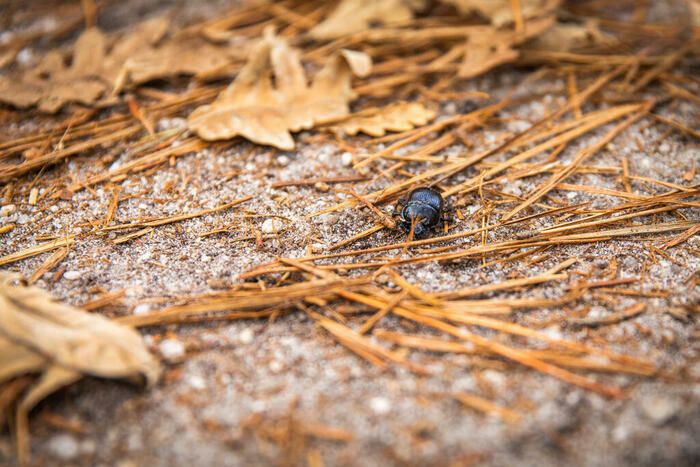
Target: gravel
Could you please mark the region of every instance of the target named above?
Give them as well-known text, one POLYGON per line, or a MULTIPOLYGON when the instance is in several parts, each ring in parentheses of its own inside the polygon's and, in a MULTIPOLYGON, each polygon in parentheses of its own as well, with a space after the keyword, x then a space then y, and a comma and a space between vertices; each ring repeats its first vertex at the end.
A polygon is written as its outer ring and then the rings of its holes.
MULTIPOLYGON (((598 374, 595 379, 629 389, 621 400, 607 399, 522 367, 460 355, 408 352, 411 359, 433 370, 431 376, 417 376, 398 368, 379 370, 350 353, 303 314, 282 315, 273 320, 223 322, 143 330, 147 340, 162 357, 167 371, 160 385, 148 391, 130 385, 88 378, 48 398, 34 413, 46 411, 79 421, 88 428, 81 433, 67 433, 35 416, 31 423, 33 460, 44 465, 150 465, 259 465, 280 463, 290 454, 255 430, 254 426, 287 426, 291 406, 297 421, 341 428, 354 434, 352 441, 309 440, 328 465, 493 465, 688 466, 700 464, 700 330, 695 316, 682 320, 667 314, 668 309, 700 302, 700 290, 688 278, 700 269, 700 237, 651 259, 648 247, 659 242, 626 239, 552 248, 540 264, 502 263, 484 267, 475 259, 452 264, 429 263, 398 268, 400 273, 429 292, 487 284, 544 271, 567 258, 577 258, 575 279, 602 278, 615 266, 619 277, 643 277, 638 286, 642 291, 669 290, 669 297, 645 299, 647 310, 630 321, 594 329, 574 329, 563 325, 569 316, 602 316, 637 302, 637 298, 621 297, 612 304, 592 293, 570 307, 517 311, 512 320, 555 336, 594 344, 652 360, 666 377, 651 378, 598 374), (466 408, 450 396, 459 390, 473 393, 525 414, 514 426, 466 408)), ((306 216, 346 197, 310 186, 273 189, 272 182, 310 177, 352 175, 353 155, 334 144, 319 143, 307 132, 297 135, 298 150, 281 154, 243 141, 175 159, 175 163, 119 181, 122 197, 114 223, 145 216, 173 215, 211 207, 251 194, 253 201, 226 211, 156 228, 151 234, 116 246, 106 237, 89 237, 78 242, 59 266, 66 269, 60 278, 48 273, 36 283, 67 303, 80 305, 106 291, 126 290, 124 299, 100 311, 111 316, 147 313, 177 301, 180 296, 214 292, 222 285, 239 283, 239 275, 278 256, 298 257, 343 240, 371 226, 375 219, 362 208, 310 218, 306 216), (272 234, 260 245, 235 239, 254 228, 272 234), (230 233, 202 237, 197 234, 224 226, 234 226, 230 233), (222 183, 224 173, 241 173, 222 183)), ((700 166, 697 144, 661 126, 638 123, 588 163, 616 167, 627 157, 633 174, 686 185, 700 183, 700 172, 687 181, 689 169, 700 166)), ((0 225, 19 224, 0 242, 0 256, 33 246, 37 234, 58 235, 72 233, 104 215, 113 193, 100 185, 48 206, 20 202, 0 207, 0 225)), ((476 153, 508 132, 525 128, 564 101, 565 77, 525 85, 513 98, 537 92, 545 97, 500 113, 503 125, 488 129, 467 151, 476 153)), ((101 150, 44 171, 44 177, 81 179, 90 174, 129 161, 129 155, 101 150)), ((523 70, 503 69, 465 84, 463 91, 489 91, 496 100, 527 76, 523 70)), ((559 191, 553 196, 602 208, 621 202, 611 197, 559 191)), ((616 176, 581 173, 568 182, 622 190, 616 176)), ((567 283, 554 283, 507 295, 555 298, 566 292, 567 283)), ((539 175, 511 185, 508 181, 494 188, 518 196, 529 193, 546 179, 539 175)), ((401 232, 382 231, 354 245, 359 248, 391 243, 404 238, 401 232)), ((570 145, 560 156, 565 163, 603 134, 607 126, 570 145)), ((483 203, 475 194, 466 206, 457 230, 477 228, 480 220, 467 217, 483 203)), ((692 127, 697 108, 683 101, 667 112, 692 127)), ((38 256, 4 267, 29 277, 46 257, 38 256)), ((387 316, 380 327, 394 331, 430 333, 387 316)), ((7 433, 0 435, 0 465, 12 465, 11 439, 7 433)), ((519 229, 504 228, 487 235, 488 243, 515 238, 519 229)), ((473 102, 446 102, 440 116, 460 112, 473 102)), ((25 122, 14 129, 18 136, 36 133, 35 123, 25 122)), ((210 16, 221 4, 209 4, 198 11, 179 14, 210 16)), ((442 151, 447 158, 464 154, 464 146, 457 144, 442 151)), ((158 128, 178 128, 184 116, 158 123, 158 128)), ((633 181, 632 188, 643 194, 659 188, 633 181)), ((120 6, 114 25, 128 20, 128 7, 120 6)), ((688 219, 700 219, 697 208, 681 210, 688 219)), ((354 187, 362 192, 382 187, 378 183, 354 187)), ((469 171, 454 178, 457 184, 477 173, 469 171)), ((657 222, 677 220, 673 215, 660 214, 657 222)), ((533 225, 547 226, 544 218, 533 225)))

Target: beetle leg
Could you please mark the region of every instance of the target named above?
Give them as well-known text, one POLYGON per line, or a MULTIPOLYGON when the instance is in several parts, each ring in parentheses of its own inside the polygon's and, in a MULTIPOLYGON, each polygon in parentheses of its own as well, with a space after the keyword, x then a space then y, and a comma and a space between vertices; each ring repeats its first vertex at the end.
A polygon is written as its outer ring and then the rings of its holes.
POLYGON ((405 197, 402 197, 397 200, 392 215, 395 219, 403 220, 403 215, 402 215, 404 207, 405 207, 407 200, 405 197))

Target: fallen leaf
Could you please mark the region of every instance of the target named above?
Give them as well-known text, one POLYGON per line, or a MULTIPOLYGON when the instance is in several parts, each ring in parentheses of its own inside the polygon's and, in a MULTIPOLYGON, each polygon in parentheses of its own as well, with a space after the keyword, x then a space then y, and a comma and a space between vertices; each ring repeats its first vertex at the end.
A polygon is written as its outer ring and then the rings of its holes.
POLYGON ((332 39, 368 29, 375 23, 385 25, 392 25, 404 23, 412 19, 414 11, 424 8, 425 0, 342 0, 336 8, 331 12, 327 18, 309 31, 311 37, 322 40, 332 39))
POLYGON ((429 109, 420 103, 397 102, 370 114, 352 115, 347 119, 334 126, 334 128, 341 130, 348 135, 355 135, 361 132, 374 137, 383 136, 388 131, 402 132, 424 125, 435 118, 436 114, 433 110, 429 109))
POLYGON ((212 104, 199 107, 188 118, 188 127, 202 138, 208 140, 229 139, 239 135, 251 141, 287 150, 295 148, 291 133, 343 117, 349 113, 348 103, 356 96, 351 87, 351 75, 366 76, 371 68, 371 59, 364 53, 342 50, 331 58, 309 86, 300 59, 300 53, 297 49, 291 48, 285 40, 275 36, 271 30, 267 30, 263 39, 253 50, 248 62, 228 88, 221 93, 212 104), (271 74, 275 79, 274 86, 271 74))
POLYGON ((111 86, 125 60, 136 51, 150 47, 162 37, 167 27, 167 21, 163 19, 156 19, 143 23, 113 46, 109 54, 105 35, 98 28, 91 28, 82 33, 75 43, 70 67, 66 65, 63 55, 57 51, 51 51, 46 54, 37 67, 27 70, 19 79, 15 77, 7 77, 0 79, 0 101, 22 108, 37 105, 42 112, 54 113, 70 102, 76 102, 88 105, 96 102, 111 86))
POLYGON ((125 61, 115 85, 115 91, 119 91, 126 83, 139 84, 158 79, 181 75, 204 75, 230 64, 235 53, 224 44, 213 44, 198 35, 182 39, 169 41, 159 48, 144 50, 125 61))
MULTIPOLYGON (((476 13, 488 19, 493 26, 500 27, 514 23, 514 7, 515 3, 511 0, 441 0, 445 3, 451 4, 456 7, 460 14, 466 15, 476 13)), ((520 0, 520 13, 524 21, 531 18, 544 16, 549 13, 553 13, 559 5, 560 0, 520 0)))
MULTIPOLYGON (((144 379, 149 384, 156 383, 160 372, 159 364, 147 350, 140 335, 134 330, 96 314, 91 314, 71 306, 55 302, 47 292, 39 288, 16 285, 17 275, 7 272, 0 271, 0 394, 5 394, 4 390, 12 381, 30 374, 42 374, 16 405, 15 426, 20 465, 26 460, 28 441, 27 415, 32 408, 46 396, 86 375, 110 378, 125 378, 144 379)), ((0 424, 7 418, 3 410, 6 404, 0 406, 0 424)))
POLYGON ((42 112, 55 113, 68 103, 75 102, 90 106, 110 92, 117 93, 128 84, 139 84, 156 79, 180 75, 196 75, 209 73, 230 63, 238 51, 226 44, 212 44, 200 36, 176 37, 164 40, 169 28, 169 20, 159 17, 142 23, 126 34, 109 47, 107 37, 97 28, 91 28, 82 33, 74 45, 70 66, 66 66, 64 55, 57 51, 49 51, 37 66, 24 72, 19 76, 0 77, 0 101, 22 109, 36 105, 42 112))
POLYGON ((517 31, 510 29, 500 29, 490 26, 475 26, 473 33, 468 34, 463 62, 459 70, 458 75, 463 78, 471 78, 482 74, 497 66, 511 62, 518 58, 519 52, 513 47, 541 34, 553 25, 555 21, 554 15, 546 17, 534 19, 526 22, 523 31, 517 31))
POLYGON ((58 110, 67 102, 92 103, 100 97, 106 87, 100 81, 100 68, 104 59, 105 37, 99 30, 92 28, 84 32, 78 39, 75 45, 72 64, 67 67, 61 53, 57 51, 50 51, 36 67, 27 71, 19 81, 9 76, 0 80, 0 100, 21 108, 37 105, 43 111, 52 113, 58 110))
POLYGON ((528 44, 528 48, 553 51, 570 51, 603 44, 610 39, 599 27, 596 21, 589 21, 583 24, 571 23, 557 23, 543 33, 528 44))

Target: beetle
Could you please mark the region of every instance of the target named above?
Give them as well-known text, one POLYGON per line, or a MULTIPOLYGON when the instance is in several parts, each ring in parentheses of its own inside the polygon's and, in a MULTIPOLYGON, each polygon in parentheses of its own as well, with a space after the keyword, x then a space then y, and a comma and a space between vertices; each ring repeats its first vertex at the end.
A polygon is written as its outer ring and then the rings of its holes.
POLYGON ((444 216, 444 201, 442 195, 437 191, 428 187, 420 187, 411 191, 407 197, 399 200, 396 207, 395 212, 398 219, 398 224, 401 229, 408 233, 413 229, 413 234, 415 238, 421 238, 428 234, 430 230, 440 222, 444 216))

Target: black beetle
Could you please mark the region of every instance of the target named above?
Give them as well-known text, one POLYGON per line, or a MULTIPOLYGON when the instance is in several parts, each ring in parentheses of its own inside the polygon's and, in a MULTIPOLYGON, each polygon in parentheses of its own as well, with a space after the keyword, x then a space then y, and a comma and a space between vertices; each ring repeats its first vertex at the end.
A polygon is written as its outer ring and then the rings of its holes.
POLYGON ((398 218, 398 224, 402 230, 408 233, 413 228, 413 234, 416 239, 424 236, 429 232, 431 228, 438 224, 443 217, 444 201, 442 195, 437 191, 427 187, 421 187, 410 192, 407 198, 399 200, 395 212, 398 218))

